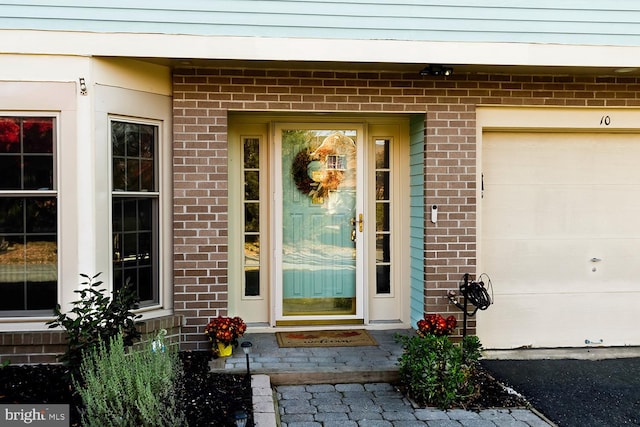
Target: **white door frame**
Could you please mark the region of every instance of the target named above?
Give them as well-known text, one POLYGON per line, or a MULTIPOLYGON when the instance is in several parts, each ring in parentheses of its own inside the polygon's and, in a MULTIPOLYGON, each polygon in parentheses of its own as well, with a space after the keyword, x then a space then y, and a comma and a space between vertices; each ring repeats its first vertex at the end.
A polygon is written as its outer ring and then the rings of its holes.
MULTIPOLYGON (((361 232, 356 226, 356 313, 352 315, 283 316, 283 275, 282 260, 283 238, 282 233, 283 227, 282 196, 282 143, 281 134, 284 129, 300 129, 353 130, 357 131, 356 145, 357 149, 356 202, 356 212, 364 215, 365 199, 364 177, 366 128, 362 123, 344 122, 276 122, 272 124, 271 140, 273 166, 271 180, 272 202, 272 225, 271 234, 273 243, 271 257, 273 267, 271 280, 273 301, 272 300, 273 313, 272 324, 281 321, 304 322, 336 320, 349 320, 366 322, 365 315, 365 302, 367 298, 364 282, 364 273, 366 269, 366 258, 365 253, 367 233, 361 232)), ((368 222, 368 217, 363 219, 368 222)))

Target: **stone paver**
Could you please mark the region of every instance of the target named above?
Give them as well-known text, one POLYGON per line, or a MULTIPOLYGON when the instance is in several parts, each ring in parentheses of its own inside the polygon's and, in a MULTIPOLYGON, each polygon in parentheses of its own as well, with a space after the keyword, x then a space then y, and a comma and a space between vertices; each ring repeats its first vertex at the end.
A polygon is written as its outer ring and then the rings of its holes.
POLYGON ((393 385, 385 383, 370 383, 366 384, 353 384, 281 386, 275 386, 275 396, 278 401, 279 414, 282 427, 331 426, 347 427, 351 426, 364 427, 409 427, 418 426, 441 427, 541 427, 550 425, 531 411, 526 409, 488 409, 480 411, 468 411, 460 409, 444 410, 433 408, 415 408, 393 385))

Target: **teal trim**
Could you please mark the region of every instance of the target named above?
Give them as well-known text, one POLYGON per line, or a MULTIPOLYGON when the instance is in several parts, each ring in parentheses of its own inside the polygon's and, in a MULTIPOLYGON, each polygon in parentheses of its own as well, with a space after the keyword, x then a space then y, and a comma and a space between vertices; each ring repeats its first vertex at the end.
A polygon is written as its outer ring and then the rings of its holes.
POLYGON ((299 0, 185 0, 178 2, 168 0, 144 1, 116 0, 98 3, 88 0, 0 0, 1 29, 67 30, 72 31, 177 34, 217 36, 384 40, 541 43, 640 46, 640 3, 636 0, 617 0, 613 2, 596 2, 592 0, 539 0, 535 2, 528 0, 479 0, 475 2, 455 0, 403 0, 399 2, 376 0, 327 0, 321 1, 299 0))
POLYGON ((411 283, 410 298, 410 317, 412 326, 415 326, 416 322, 423 317, 424 307, 424 214, 424 177, 425 115, 412 116, 410 123, 410 237, 410 264, 411 274, 410 279, 411 283))

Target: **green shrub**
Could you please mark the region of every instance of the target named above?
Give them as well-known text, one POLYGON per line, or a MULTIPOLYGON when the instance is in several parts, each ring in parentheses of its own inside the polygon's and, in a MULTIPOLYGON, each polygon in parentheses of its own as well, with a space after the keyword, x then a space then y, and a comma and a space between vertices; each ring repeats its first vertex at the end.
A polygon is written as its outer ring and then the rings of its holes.
POLYGON ((79 300, 72 302, 73 307, 69 313, 62 313, 59 303, 54 309, 55 319, 47 323, 50 328, 63 327, 68 334, 67 349, 60 359, 63 363, 71 367, 72 371, 77 369, 80 365, 83 353, 92 348, 101 342, 108 342, 110 338, 122 332, 125 345, 132 345, 134 340, 138 339, 140 335, 136 328, 135 321, 141 315, 135 315, 131 310, 137 308, 137 299, 129 284, 120 289, 113 292, 113 299, 103 294, 107 291, 102 287, 103 281, 96 280, 100 273, 92 277, 82 274, 80 276, 86 279, 82 284, 83 288, 73 291, 81 296, 79 300))
POLYGON ((475 343, 479 344, 479 340, 465 339, 468 347, 463 358, 463 353, 460 346, 454 344, 448 336, 436 336, 431 333, 424 336, 403 336, 397 337, 405 350, 399 360, 399 371, 400 381, 409 396, 421 405, 436 406, 440 408, 448 408, 453 405, 462 403, 473 396, 476 390, 476 386, 473 382, 473 375, 475 366, 480 354, 480 348, 475 343))
POLYGON ((463 361, 465 364, 469 365, 474 368, 482 356, 482 352, 483 348, 481 343, 478 337, 474 335, 470 335, 464 337, 462 341, 463 361))
MULTIPOLYGON (((178 358, 176 349, 171 346, 164 351, 153 351, 150 342, 143 349, 126 351, 122 334, 118 334, 107 342, 102 342, 87 352, 83 358, 80 370, 80 378, 74 378, 74 385, 83 402, 84 407, 81 412, 83 426, 124 426, 181 426, 185 424, 183 412, 180 410, 176 393, 176 385, 182 375, 182 366, 178 358)), ((161 344, 157 349, 165 347, 161 344)))

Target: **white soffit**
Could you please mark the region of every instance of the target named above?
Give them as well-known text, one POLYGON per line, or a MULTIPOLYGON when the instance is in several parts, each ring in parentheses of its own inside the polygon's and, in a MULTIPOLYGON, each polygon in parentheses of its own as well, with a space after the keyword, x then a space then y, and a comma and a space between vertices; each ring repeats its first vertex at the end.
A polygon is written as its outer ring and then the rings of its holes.
POLYGON ((512 66, 557 67, 598 67, 628 68, 640 66, 640 46, 603 46, 512 43, 431 42, 425 41, 321 39, 198 36, 188 35, 104 33, 89 33, 56 31, 0 30, 0 52, 4 53, 155 58, 218 60, 275 61, 425 64, 429 63, 512 66))

